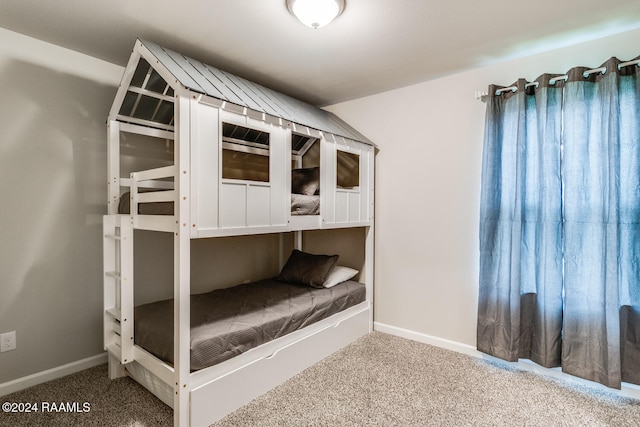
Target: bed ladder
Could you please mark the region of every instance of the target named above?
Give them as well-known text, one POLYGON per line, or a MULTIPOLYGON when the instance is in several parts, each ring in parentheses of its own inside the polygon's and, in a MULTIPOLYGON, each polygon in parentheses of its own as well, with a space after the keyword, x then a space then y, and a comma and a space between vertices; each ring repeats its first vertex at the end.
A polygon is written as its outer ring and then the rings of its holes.
POLYGON ((109 369, 109 377, 114 378, 124 375, 123 365, 134 360, 133 306, 133 230, 129 216, 121 215, 106 215, 103 222, 104 313, 104 347, 110 354, 109 369))

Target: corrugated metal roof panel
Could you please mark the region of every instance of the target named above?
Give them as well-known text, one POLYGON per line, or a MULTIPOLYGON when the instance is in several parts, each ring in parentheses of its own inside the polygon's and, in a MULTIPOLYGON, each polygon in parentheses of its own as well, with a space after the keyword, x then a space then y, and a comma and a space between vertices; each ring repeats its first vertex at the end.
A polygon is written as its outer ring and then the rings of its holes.
MULTIPOLYGON (((222 99, 244 107, 248 107, 247 103, 237 94, 241 93, 240 89, 236 87, 224 72, 214 67, 205 64, 206 69, 208 70, 211 76, 211 81, 224 96, 218 99, 222 99)), ((209 95, 214 97, 214 95, 209 95)))
POLYGON ((249 107, 261 112, 263 112, 278 117, 280 117, 279 113, 270 106, 260 95, 259 91, 256 90, 254 83, 227 72, 223 71, 232 82, 239 88, 246 99, 251 101, 255 105, 249 107))
POLYGON ((219 94, 215 97, 220 99, 225 96, 220 92, 218 87, 212 83, 211 78, 212 78, 211 73, 206 67, 205 65, 198 61, 191 59, 187 59, 188 61, 194 68, 198 72, 199 79, 197 79, 197 83, 209 94, 219 94))
POLYGON ((373 145, 371 141, 333 114, 317 107, 221 70, 193 59, 184 56, 148 41, 139 40, 175 78, 187 89, 264 113, 301 125, 373 145))
POLYGON ((179 64, 184 61, 177 57, 177 61, 169 55, 169 52, 176 54, 171 51, 165 50, 159 46, 154 44, 148 45, 147 42, 142 42, 154 55, 158 60, 183 86, 204 94, 204 90, 194 81, 186 70, 179 64))

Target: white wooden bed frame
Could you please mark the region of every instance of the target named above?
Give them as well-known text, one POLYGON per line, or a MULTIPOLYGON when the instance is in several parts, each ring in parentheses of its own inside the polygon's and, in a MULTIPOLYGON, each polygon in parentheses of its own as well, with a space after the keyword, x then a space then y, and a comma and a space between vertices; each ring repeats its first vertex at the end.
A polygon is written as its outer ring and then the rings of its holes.
MULTIPOLYGON (((174 426, 204 426, 212 423, 372 330, 373 268, 373 169, 375 149, 368 141, 341 124, 348 131, 337 134, 279 117, 234 103, 185 86, 186 77, 174 65, 166 66, 168 56, 184 68, 176 54, 147 42, 137 41, 108 120, 108 159, 109 193, 108 214, 104 218, 104 343, 109 356, 109 377, 114 378, 129 375, 174 409, 174 426), (366 286, 366 300, 358 305, 211 367, 190 373, 190 239, 198 238, 295 231, 295 248, 302 249, 302 230, 362 226, 365 230, 365 260, 361 278, 366 286), (224 120, 241 120, 246 126, 267 127, 284 136, 280 149, 272 144, 272 161, 285 165, 281 178, 274 176, 267 201, 262 198, 273 222, 261 225, 247 224, 225 226, 217 213, 224 209, 221 189, 225 184, 216 169, 214 180, 206 164, 202 164, 203 152, 219 156, 220 122, 224 120), (174 367, 170 366, 134 344, 134 231, 140 229, 174 234, 174 367), (288 211, 288 195, 290 191, 291 131, 318 136, 321 141, 321 169, 328 177, 322 179, 321 214, 312 218, 294 218, 288 211), (123 132, 174 141, 174 165, 135 172, 128 177, 120 177, 120 136, 123 132), (120 108, 128 90, 174 103, 175 120, 172 125, 123 116, 120 108), (355 191, 335 188, 335 149, 357 152, 361 157, 361 187, 355 191), (129 88, 137 64, 143 57, 174 91, 173 97, 151 93, 143 88, 129 88), (174 215, 138 215, 138 203, 174 202, 174 215), (122 187, 131 191, 130 215, 118 214, 117 207, 122 187), (170 188, 163 192, 139 193, 142 187, 170 188), (205 188, 217 198, 209 200, 201 196, 205 188), (283 199, 284 222, 278 214, 283 199), (173 184, 168 186, 166 178, 172 178, 173 184)), ((202 64, 181 56, 189 65, 201 70, 202 64)), ((247 88, 248 82, 244 81, 245 89, 267 93, 263 87, 247 88)), ((245 213, 252 205, 249 201, 239 208, 245 213)))

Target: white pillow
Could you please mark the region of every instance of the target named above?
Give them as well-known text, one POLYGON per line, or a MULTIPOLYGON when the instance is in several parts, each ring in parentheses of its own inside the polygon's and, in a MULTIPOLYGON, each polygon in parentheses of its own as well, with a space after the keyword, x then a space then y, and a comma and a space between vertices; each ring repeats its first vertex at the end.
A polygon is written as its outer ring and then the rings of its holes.
POLYGON ((323 285, 325 288, 329 288, 352 278, 359 273, 359 271, 348 267, 340 266, 335 266, 329 274, 326 279, 323 285))

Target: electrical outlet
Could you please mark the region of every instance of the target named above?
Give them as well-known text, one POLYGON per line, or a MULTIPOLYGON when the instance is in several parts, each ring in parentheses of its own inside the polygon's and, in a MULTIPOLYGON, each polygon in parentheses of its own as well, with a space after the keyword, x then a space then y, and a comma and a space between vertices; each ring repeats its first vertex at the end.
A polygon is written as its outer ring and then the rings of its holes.
POLYGON ((11 332, 0 334, 0 352, 4 352, 16 349, 16 331, 11 331, 11 332))

